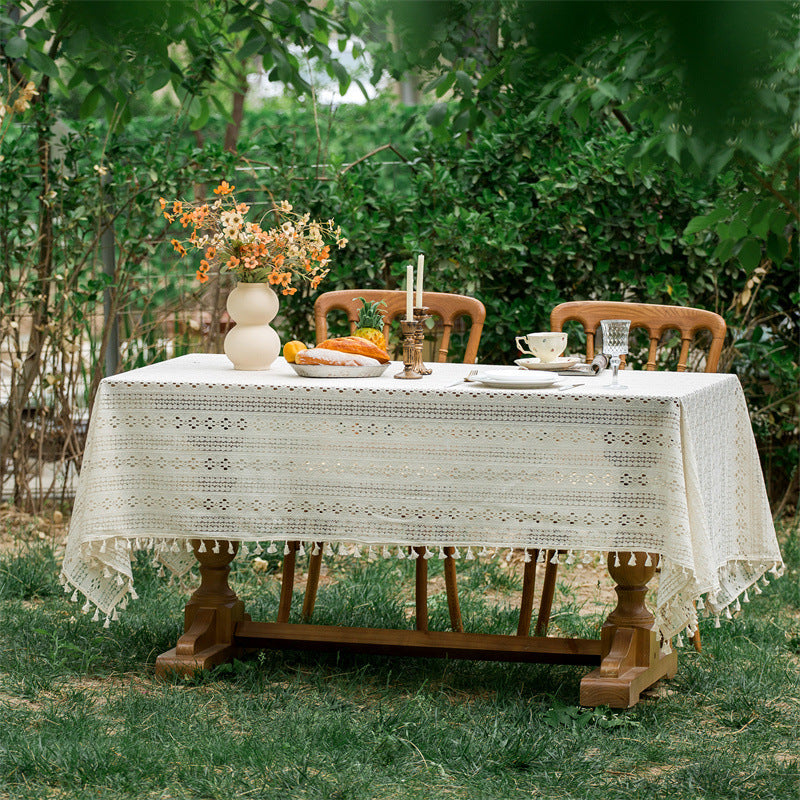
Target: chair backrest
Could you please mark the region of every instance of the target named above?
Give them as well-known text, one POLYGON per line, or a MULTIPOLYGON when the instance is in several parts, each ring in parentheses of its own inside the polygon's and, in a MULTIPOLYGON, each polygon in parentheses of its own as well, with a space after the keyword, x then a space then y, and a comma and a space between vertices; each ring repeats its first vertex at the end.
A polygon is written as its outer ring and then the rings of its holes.
POLYGON ((573 301, 558 305, 551 312, 550 322, 552 331, 562 331, 564 323, 570 320, 580 321, 586 333, 586 350, 587 360, 594 358, 594 335, 602 319, 631 319, 631 329, 642 328, 647 331, 650 343, 646 370, 655 370, 658 345, 665 331, 677 330, 681 337, 681 347, 676 371, 685 371, 690 344, 698 331, 709 330, 712 338, 706 357, 705 372, 716 372, 726 332, 726 323, 720 315, 706 310, 688 307, 622 302, 588 301, 573 301))
MULTIPOLYGON (((383 309, 384 323, 383 332, 388 341, 391 323, 396 319, 405 317, 406 307, 406 292, 401 290, 365 290, 342 290, 323 293, 316 300, 314 309, 317 344, 328 337, 327 314, 333 310, 342 310, 347 314, 351 335, 356 329, 356 324, 361 304, 357 299, 361 297, 370 302, 384 301, 385 305, 383 309)), ((484 305, 477 299, 463 295, 432 292, 423 292, 423 305, 431 310, 431 314, 441 319, 443 331, 436 355, 436 362, 446 362, 452 328, 458 318, 465 316, 470 317, 471 325, 463 363, 475 363, 486 312, 484 305)))

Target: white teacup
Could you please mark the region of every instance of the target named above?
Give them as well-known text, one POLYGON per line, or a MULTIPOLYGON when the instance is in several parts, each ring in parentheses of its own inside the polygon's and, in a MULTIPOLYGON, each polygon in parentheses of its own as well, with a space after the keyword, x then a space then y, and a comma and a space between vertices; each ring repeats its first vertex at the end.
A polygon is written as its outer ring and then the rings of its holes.
POLYGON ((564 352, 567 344, 567 334, 562 332, 536 332, 516 337, 516 343, 520 351, 538 358, 541 362, 546 363, 552 362, 564 352))

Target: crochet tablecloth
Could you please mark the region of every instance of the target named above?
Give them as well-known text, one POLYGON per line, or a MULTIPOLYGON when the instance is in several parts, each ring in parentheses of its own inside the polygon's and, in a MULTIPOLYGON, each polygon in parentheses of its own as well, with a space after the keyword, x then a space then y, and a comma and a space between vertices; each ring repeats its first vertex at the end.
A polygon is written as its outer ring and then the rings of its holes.
POLYGON ((624 371, 625 390, 610 390, 608 374, 564 378, 561 386, 547 389, 499 389, 461 381, 469 365, 435 364, 433 374, 417 381, 394 380, 401 365, 392 364, 381 378, 313 379, 299 377, 281 358, 268 372, 236 372, 224 355, 189 355, 108 378, 101 382, 92 415, 62 573, 66 591, 85 595, 84 609, 112 620, 134 592, 132 552, 146 547, 177 576, 195 564, 189 540, 239 541, 274 552, 291 540, 371 557, 405 557, 409 546, 454 547, 461 558, 552 548, 568 563, 595 553, 641 551, 662 556, 655 614, 662 637, 668 638, 696 624, 696 604, 719 615, 769 570, 780 575, 782 564, 743 393, 735 375, 624 371))

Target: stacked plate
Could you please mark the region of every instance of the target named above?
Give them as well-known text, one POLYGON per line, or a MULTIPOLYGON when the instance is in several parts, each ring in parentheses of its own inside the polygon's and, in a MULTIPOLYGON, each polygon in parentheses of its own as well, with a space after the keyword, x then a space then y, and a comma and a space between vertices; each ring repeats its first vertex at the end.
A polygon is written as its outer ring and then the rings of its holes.
POLYGON ((470 378, 470 382, 478 382, 488 387, 499 388, 518 388, 522 389, 533 388, 547 388, 558 385, 562 379, 557 374, 553 373, 534 371, 526 371, 517 369, 513 370, 479 372, 470 378))

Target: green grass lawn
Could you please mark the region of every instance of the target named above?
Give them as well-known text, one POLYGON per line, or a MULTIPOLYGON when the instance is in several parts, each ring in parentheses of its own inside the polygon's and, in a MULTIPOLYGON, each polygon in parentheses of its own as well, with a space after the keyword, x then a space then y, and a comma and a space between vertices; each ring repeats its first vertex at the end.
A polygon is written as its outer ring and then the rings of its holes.
MULTIPOLYGON (((800 537, 797 522, 780 526, 788 570, 729 623, 716 630, 709 620, 702 625, 703 653, 684 648, 675 680, 659 684, 633 710, 582 709, 575 704, 586 668, 266 651, 199 677, 165 682, 154 678, 154 658, 176 642, 188 586, 167 585, 142 558, 135 580, 140 597, 107 631, 82 614, 57 583, 58 555, 50 540, 25 537, 0 555, 0 798, 101 798, 316 798, 327 800, 454 798, 513 800, 517 798, 800 798, 800 537)), ((316 621, 371 626, 409 625, 408 564, 336 559, 318 598, 316 621)), ((497 562, 461 562, 464 624, 488 632, 513 632, 520 574, 497 562)), ((595 573, 564 574, 559 596, 563 604, 553 623, 567 632, 594 635, 604 613, 581 588, 595 573)), ((231 580, 255 620, 273 618, 279 584, 270 566, 261 573, 237 563, 231 580)), ((431 599, 431 627, 446 628, 446 603, 439 595, 431 599)), ((430 561, 434 584, 441 562, 430 561)))

